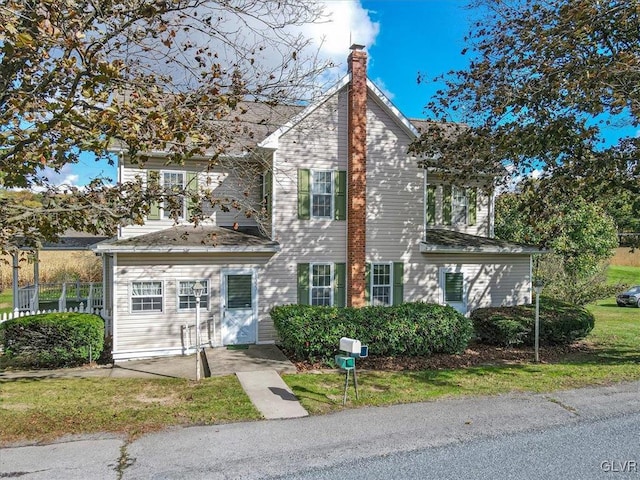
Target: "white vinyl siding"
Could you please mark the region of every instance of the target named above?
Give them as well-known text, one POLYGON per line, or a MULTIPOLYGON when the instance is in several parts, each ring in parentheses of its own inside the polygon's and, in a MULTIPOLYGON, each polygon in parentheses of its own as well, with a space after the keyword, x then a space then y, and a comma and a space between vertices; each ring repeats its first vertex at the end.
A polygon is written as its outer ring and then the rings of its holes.
POLYGON ((187 280, 178 282, 178 303, 177 301, 178 310, 195 310, 196 306, 196 298, 193 292, 193 286, 199 281, 203 287, 203 291, 200 297, 200 307, 204 309, 209 309, 209 284, 208 280, 201 279, 199 280, 187 280))
POLYGON ((163 312, 163 290, 162 282, 158 281, 144 281, 140 282, 131 282, 131 312, 163 312))

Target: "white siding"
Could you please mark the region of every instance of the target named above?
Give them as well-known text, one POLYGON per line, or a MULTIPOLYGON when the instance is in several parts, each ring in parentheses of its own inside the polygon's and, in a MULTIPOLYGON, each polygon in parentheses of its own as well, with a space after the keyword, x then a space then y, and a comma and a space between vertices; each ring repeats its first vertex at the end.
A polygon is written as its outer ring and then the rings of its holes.
MULTIPOLYGON (((266 326, 272 322, 267 316, 270 309, 276 305, 297 303, 297 263, 321 262, 342 263, 346 261, 346 222, 327 219, 298 220, 298 169, 337 170, 347 170, 347 96, 344 90, 332 97, 294 128, 280 138, 279 147, 274 156, 274 216, 275 238, 281 245, 281 251, 272 257, 265 268, 265 275, 261 281, 262 292, 261 301, 266 326)), ((266 329, 261 331, 259 341, 275 341, 275 331, 266 329)))
MULTIPOLYGON (((220 344, 220 310, 221 272, 222 268, 239 268, 252 267, 256 268, 258 279, 258 298, 262 297, 261 288, 265 264, 268 260, 269 255, 197 255, 181 254, 161 255, 119 254, 117 266, 115 270, 116 278, 115 290, 116 294, 115 316, 118 330, 117 341, 114 345, 114 354, 120 358, 135 356, 135 352, 150 351, 182 353, 182 325, 195 323, 195 313, 191 311, 179 311, 177 304, 177 291, 178 281, 185 280, 205 279, 209 281, 210 304, 208 310, 202 310, 201 321, 203 325, 204 338, 208 340, 205 324, 208 321, 215 321, 216 329, 215 344, 220 344), (163 312, 131 312, 131 281, 163 281, 163 312)), ((259 325, 257 330, 267 335, 273 330, 270 324, 265 326, 259 325)), ((259 323, 264 317, 264 312, 259 313, 259 323)))
MULTIPOLYGON (((256 217, 253 213, 260 210, 260 203, 262 199, 262 185, 260 181, 260 172, 256 166, 245 160, 237 160, 234 167, 230 169, 218 168, 207 173, 203 172, 205 165, 195 161, 185 166, 172 165, 166 166, 162 160, 157 158, 151 158, 142 169, 135 165, 127 165, 125 161, 122 171, 121 182, 135 181, 136 177, 140 177, 146 186, 148 171, 153 170, 165 171, 172 170, 184 172, 198 172, 198 187, 201 192, 211 191, 214 198, 219 199, 226 205, 236 204, 238 208, 231 208, 227 213, 218 207, 212 208, 205 206, 203 214, 215 225, 222 226, 232 226, 236 222, 240 226, 257 227, 256 217)), ((144 225, 132 225, 121 228, 119 238, 125 238, 145 234, 172 227, 175 222, 171 219, 161 219, 159 220, 147 220, 144 225)))

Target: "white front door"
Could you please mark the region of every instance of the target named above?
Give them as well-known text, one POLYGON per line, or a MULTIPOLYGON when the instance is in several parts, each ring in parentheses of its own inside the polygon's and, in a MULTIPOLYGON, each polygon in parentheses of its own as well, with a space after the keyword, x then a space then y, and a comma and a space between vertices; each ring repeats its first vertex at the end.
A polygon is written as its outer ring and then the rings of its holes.
POLYGON ((223 269, 221 276, 221 332, 223 345, 248 344, 256 343, 257 333, 257 320, 256 275, 254 269, 223 269))
POLYGON ((440 279, 442 294, 442 303, 449 305, 454 308, 459 312, 463 314, 467 314, 467 292, 464 273, 463 271, 443 268, 440 273, 441 277, 440 279))

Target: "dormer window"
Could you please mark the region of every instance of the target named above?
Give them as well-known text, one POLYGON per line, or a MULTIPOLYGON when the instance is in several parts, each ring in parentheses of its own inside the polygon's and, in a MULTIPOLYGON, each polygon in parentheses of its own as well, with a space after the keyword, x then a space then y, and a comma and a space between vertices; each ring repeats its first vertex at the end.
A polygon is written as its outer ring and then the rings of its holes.
POLYGON ((186 202, 183 194, 185 185, 185 172, 168 172, 164 171, 161 176, 162 186, 166 196, 170 198, 164 201, 161 208, 162 212, 162 218, 167 219, 172 218, 172 210, 177 208, 179 218, 185 218, 186 214, 186 202))

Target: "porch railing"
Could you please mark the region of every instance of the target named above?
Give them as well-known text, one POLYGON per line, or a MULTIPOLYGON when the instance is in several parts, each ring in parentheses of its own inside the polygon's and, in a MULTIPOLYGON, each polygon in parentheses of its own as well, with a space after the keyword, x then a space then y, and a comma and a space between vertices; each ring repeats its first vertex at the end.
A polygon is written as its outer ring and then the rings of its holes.
POLYGON ((18 293, 17 302, 14 306, 20 311, 37 311, 43 309, 51 309, 52 306, 57 304, 57 311, 64 311, 69 306, 77 306, 83 302, 87 309, 101 309, 104 307, 103 302, 103 287, 102 283, 85 282, 77 282, 49 283, 41 283, 37 285, 28 285, 18 289, 18 293))

